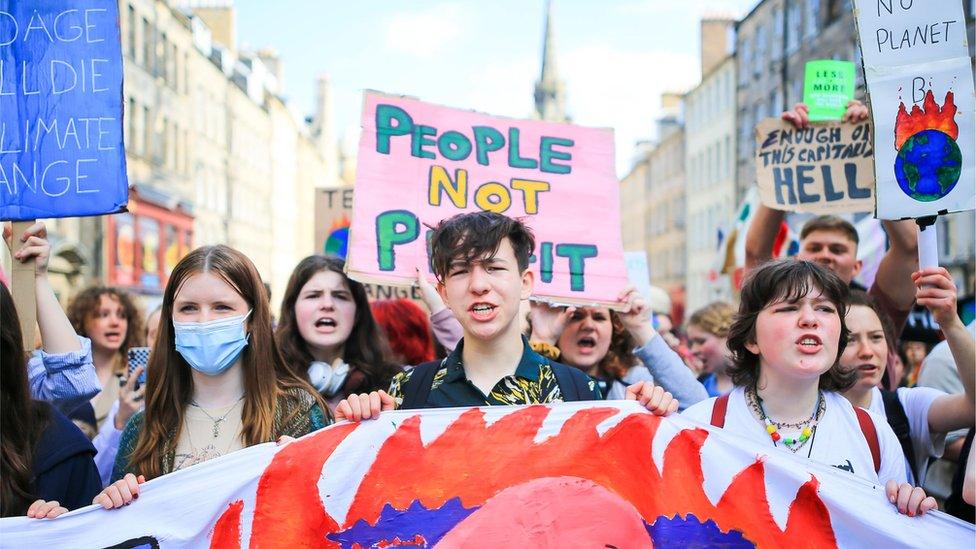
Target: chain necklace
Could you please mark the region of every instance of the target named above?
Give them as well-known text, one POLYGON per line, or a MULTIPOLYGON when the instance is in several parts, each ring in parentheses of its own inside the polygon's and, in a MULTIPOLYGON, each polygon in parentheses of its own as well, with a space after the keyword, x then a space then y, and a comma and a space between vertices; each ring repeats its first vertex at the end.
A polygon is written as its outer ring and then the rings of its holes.
POLYGON ((187 441, 190 447, 190 453, 187 455, 179 455, 181 462, 175 466, 175 470, 177 470, 213 459, 227 454, 236 441, 236 437, 232 437, 222 452, 215 446, 215 440, 200 449, 193 443, 191 430, 187 422, 187 418, 184 418, 184 423, 186 430, 187 441))
POLYGON ((753 387, 747 394, 753 407, 757 411, 775 447, 781 439, 785 447, 795 453, 809 440, 815 435, 817 426, 825 410, 826 402, 821 391, 818 391, 818 399, 814 411, 810 418, 799 422, 791 423, 784 423, 774 422, 767 414, 757 390, 753 387), (799 436, 793 437, 783 437, 778 431, 783 428, 794 428, 800 430, 799 436))
POLYGON ((209 412, 194 401, 191 401, 191 405, 203 412, 213 423, 212 432, 214 440, 215 439, 219 438, 220 432, 220 425, 237 406, 243 399, 244 395, 242 394, 228 410, 221 416, 217 418, 213 417, 209 412))

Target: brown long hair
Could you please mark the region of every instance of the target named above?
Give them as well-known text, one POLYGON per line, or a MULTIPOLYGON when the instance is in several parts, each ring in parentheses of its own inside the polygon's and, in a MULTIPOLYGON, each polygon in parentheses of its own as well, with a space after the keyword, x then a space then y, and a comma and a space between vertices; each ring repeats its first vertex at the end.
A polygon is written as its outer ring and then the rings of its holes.
POLYGON ((28 383, 27 358, 22 340, 22 333, 12 296, 5 285, 0 284, 0 372, 0 517, 23 516, 34 499, 33 464, 34 447, 50 418, 50 410, 46 404, 32 399, 28 383))
MULTIPOLYGON (((191 400, 193 388, 191 368, 175 348, 172 320, 175 297, 186 280, 196 274, 207 273, 217 276, 233 288, 247 303, 252 310, 249 320, 250 336, 240 358, 243 373, 245 394, 242 415, 242 436, 244 445, 249 446, 273 440, 278 401, 285 391, 296 388, 304 390, 314 396, 323 413, 329 412, 312 387, 297 377, 286 367, 273 338, 270 309, 265 289, 257 270, 251 261, 239 251, 223 245, 200 247, 183 258, 174 269, 164 291, 156 345, 147 366, 146 401, 143 425, 136 445, 129 459, 129 469, 150 478, 161 476, 164 455, 173 449, 183 427, 185 411, 191 400)), ((291 418, 285 418, 281 424, 286 424, 291 418)))
POLYGON ((351 374, 342 391, 346 396, 354 392, 368 392, 379 389, 388 389, 390 382, 399 369, 392 359, 392 352, 385 336, 374 319, 365 289, 362 284, 347 277, 344 271, 345 261, 333 256, 313 255, 303 259, 295 268, 288 282, 281 305, 278 325, 275 333, 276 341, 286 364, 296 376, 308 381, 307 370, 313 358, 298 329, 295 306, 299 294, 307 282, 316 274, 323 271, 330 271, 341 275, 350 289, 356 308, 354 326, 343 348, 343 360, 356 370, 351 374))
POLYGON ((87 321, 96 315, 100 306, 102 296, 107 295, 117 300, 122 307, 126 316, 127 324, 126 335, 120 347, 115 361, 117 373, 123 373, 126 362, 126 355, 130 348, 144 345, 145 331, 141 312, 128 292, 120 289, 101 286, 94 286, 85 289, 73 298, 67 308, 66 314, 76 333, 82 336, 89 337, 86 328, 87 321))

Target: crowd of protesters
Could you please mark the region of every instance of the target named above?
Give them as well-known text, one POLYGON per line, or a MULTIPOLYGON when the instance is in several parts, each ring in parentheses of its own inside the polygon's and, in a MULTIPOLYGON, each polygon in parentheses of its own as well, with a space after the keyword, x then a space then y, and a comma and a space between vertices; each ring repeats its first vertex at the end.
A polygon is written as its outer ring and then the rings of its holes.
MULTIPOLYGON (((858 233, 847 220, 830 216, 813 217, 803 228, 797 257, 772 261, 769 254, 784 213, 761 206, 746 237, 747 270, 738 305, 716 301, 692 313, 684 327, 675 327, 634 288, 622 288, 615 307, 563 307, 531 300, 535 279, 528 267, 535 237, 521 221, 488 212, 462 214, 440 222, 430 237, 434 283, 416 273, 423 306, 406 299, 369 302, 364 286, 346 276, 341 258, 314 255, 295 266, 276 316, 270 309, 268 293, 253 263, 239 251, 222 245, 197 248, 176 264, 159 305, 144 318, 133 297, 120 289, 95 287, 82 291, 62 310, 47 278, 49 247, 43 222, 28 228, 13 260, 34 263, 39 347, 27 350, 9 289, 0 285, 2 395, 0 515, 51 518, 94 502, 108 509, 133 503, 143 482, 262 442, 283 444, 338 421, 373 420, 385 410, 529 404, 593 400, 633 400, 657 415, 677 413, 751 439, 760 444, 836 467, 883 487, 897 511, 914 517, 937 507, 973 522, 974 471, 972 446, 976 416, 976 355, 973 332, 958 316, 956 285, 945 268, 919 268, 913 222, 885 222, 889 245, 870 289, 856 287, 858 233), (938 323, 944 341, 933 346, 899 340, 910 312, 924 306, 938 323), (140 349, 148 353, 144 364, 132 364, 140 349)), ((809 123, 803 106, 783 115, 799 127, 809 123)), ((854 101, 846 118, 864 120, 867 110, 854 101)))

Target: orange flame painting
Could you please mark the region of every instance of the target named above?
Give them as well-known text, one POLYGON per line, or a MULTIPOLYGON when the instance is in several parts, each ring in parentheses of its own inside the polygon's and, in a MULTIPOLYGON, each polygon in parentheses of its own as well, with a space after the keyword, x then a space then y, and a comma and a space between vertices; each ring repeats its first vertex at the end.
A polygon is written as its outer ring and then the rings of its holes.
MULTIPOLYGON (((343 519, 332 517, 324 506, 316 483, 328 458, 358 424, 341 425, 286 446, 275 457, 259 480, 249 546, 384 547, 404 546, 441 547, 502 546, 515 535, 531 546, 558 539, 558 546, 601 541, 593 546, 652 547, 656 538, 669 535, 692 544, 708 540, 737 547, 781 547, 798 543, 813 547, 837 547, 829 512, 818 494, 820 481, 812 475, 795 493, 784 529, 775 523, 766 494, 764 460, 760 458, 737 474, 716 504, 704 493, 701 448, 709 434, 703 429, 683 430, 665 447, 663 471, 652 461, 652 449, 661 418, 648 414, 633 414, 601 436, 596 426, 618 413, 613 407, 596 407, 576 413, 556 435, 539 442, 535 439, 551 409, 535 405, 515 412, 489 425, 480 409, 466 411, 432 443, 421 442, 419 416, 405 420, 381 447, 343 519), (530 501, 547 501, 528 513, 524 512, 530 501)), ((241 500, 230 502, 212 533, 210 549, 241 549, 241 500)))
POLYGON ((958 138, 959 129, 954 119, 957 109, 954 103, 954 94, 950 91, 946 93, 944 104, 940 107, 934 98, 933 94, 930 89, 925 95, 922 108, 915 104, 909 113, 904 102, 900 103, 895 126, 895 149, 900 150, 903 144, 913 135, 923 130, 932 129, 943 132, 954 140, 958 138))

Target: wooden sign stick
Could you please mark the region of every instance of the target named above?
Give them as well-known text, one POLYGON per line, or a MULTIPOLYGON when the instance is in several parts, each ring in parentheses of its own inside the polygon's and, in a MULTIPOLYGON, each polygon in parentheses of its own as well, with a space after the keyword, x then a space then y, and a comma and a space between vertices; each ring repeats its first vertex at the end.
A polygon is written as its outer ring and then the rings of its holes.
MULTIPOLYGON (((22 334, 24 347, 28 353, 35 349, 36 306, 35 273, 35 262, 32 258, 27 264, 12 258, 11 292, 18 315, 22 334)), ((34 220, 27 221, 16 221, 12 223, 11 255, 22 249, 25 243, 20 240, 26 230, 34 224, 34 220)))

